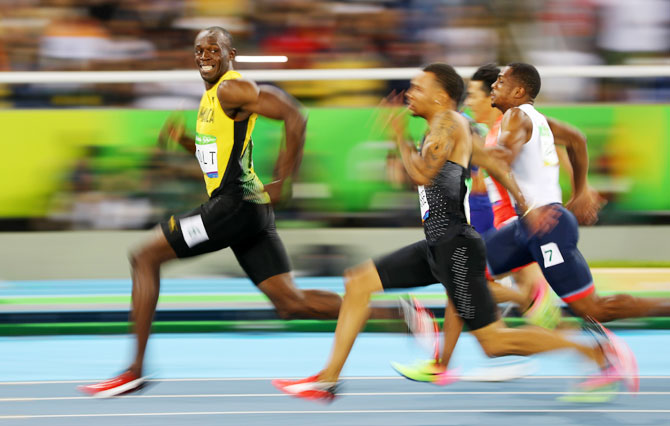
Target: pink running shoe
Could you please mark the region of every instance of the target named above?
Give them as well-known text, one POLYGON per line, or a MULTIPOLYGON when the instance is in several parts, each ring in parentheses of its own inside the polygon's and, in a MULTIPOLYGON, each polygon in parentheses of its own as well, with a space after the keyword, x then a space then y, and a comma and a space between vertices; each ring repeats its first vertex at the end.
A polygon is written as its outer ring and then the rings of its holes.
POLYGON ((639 371, 635 355, 625 341, 610 331, 596 320, 590 317, 586 319, 587 323, 587 329, 593 333, 599 335, 604 342, 600 343, 609 366, 602 371, 600 375, 586 381, 594 384, 600 382, 601 386, 616 381, 623 381, 630 392, 639 392, 639 371))
POLYGON ((419 345, 429 352, 429 356, 437 362, 440 357, 440 330, 436 320, 432 312, 426 308, 413 296, 408 299, 400 298, 400 304, 406 324, 419 345))
POLYGON ((338 382, 322 382, 318 380, 318 375, 313 376, 299 380, 287 380, 281 379, 273 380, 272 384, 281 391, 287 394, 304 399, 329 403, 334 399, 337 393, 338 382))
POLYGON ((593 376, 577 385, 578 389, 583 392, 587 392, 596 391, 619 383, 622 379, 618 372, 614 367, 611 365, 601 370, 599 374, 593 376))

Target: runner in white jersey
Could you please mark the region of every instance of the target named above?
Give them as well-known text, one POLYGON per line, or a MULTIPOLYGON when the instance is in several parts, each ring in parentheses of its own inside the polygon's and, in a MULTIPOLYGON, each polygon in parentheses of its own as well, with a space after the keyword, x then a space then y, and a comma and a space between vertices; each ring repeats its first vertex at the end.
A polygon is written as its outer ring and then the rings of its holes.
MULTIPOLYGON (((532 104, 526 103, 517 107, 526 114, 532 123, 532 129, 530 138, 521 148, 515 160, 511 165, 513 172, 522 191, 532 205, 537 207, 555 203, 559 204, 563 201, 559 184, 559 161, 554 142, 554 138, 545 117, 536 110, 532 104)), ((504 130, 501 126, 500 133, 504 130)))
POLYGON ((337 392, 340 375, 357 336, 364 326, 369 315, 369 301, 373 293, 391 289, 425 286, 437 282, 444 284, 448 297, 445 313, 443 349, 435 358, 409 369, 402 368, 397 371, 410 379, 444 385, 458 379, 447 366, 465 323, 488 356, 525 355, 561 349, 574 349, 596 362, 604 369, 618 357, 607 344, 603 347, 586 346, 566 339, 558 332, 533 326, 508 329, 499 318, 485 279, 485 250, 481 238, 468 222, 469 165, 475 163, 485 168, 516 196, 519 207, 529 212, 521 222, 538 233, 552 227, 541 211, 529 211, 523 196, 504 164, 491 162, 473 143, 469 122, 456 111, 464 90, 463 80, 448 64, 431 64, 412 80, 406 96, 410 113, 426 120, 428 128, 420 150, 407 137, 407 110, 395 108, 388 120, 408 175, 419 186, 420 210, 426 238, 374 260, 370 260, 345 272, 345 294, 340 312, 330 359, 319 373, 301 380, 274 380, 273 384, 285 393, 305 399, 331 401, 337 392))
POLYGON ((507 66, 499 75, 492 87, 491 98, 492 104, 504 113, 497 147, 506 151, 506 157, 522 192, 532 209, 552 209, 558 217, 557 225, 549 232, 542 235, 529 235, 522 221, 515 221, 495 232, 486 235, 487 258, 490 275, 498 276, 532 261, 538 262, 546 279, 559 297, 579 316, 590 317, 603 322, 620 318, 670 315, 670 299, 639 298, 623 294, 601 297, 597 295, 588 265, 577 248, 578 234, 578 223, 589 224, 595 221, 600 204, 599 196, 587 185, 588 156, 585 137, 574 128, 545 117, 534 109, 533 105, 541 84, 539 73, 531 64, 514 63, 507 66), (574 192, 567 206, 571 211, 562 206, 558 175, 558 161, 555 145, 558 141, 566 146, 573 170, 574 192))
MULTIPOLYGON (((560 313, 553 300, 553 296, 539 266, 534 262, 523 267, 515 269, 511 275, 498 281, 489 281, 489 287, 493 296, 497 303, 512 302, 504 308, 503 313, 511 312, 510 308, 516 304, 522 314, 535 324, 552 327, 560 320, 560 313)), ((491 106, 490 95, 492 85, 496 80, 501 70, 495 64, 486 64, 479 67, 473 75, 467 85, 467 96, 465 103, 470 110, 475 121, 487 126, 488 132, 485 136, 485 146, 496 146, 503 114, 500 110, 491 106)), ((486 186, 492 207, 493 219, 491 228, 497 229, 518 218, 511 195, 502 185, 490 176, 485 176, 486 186)), ((557 150, 562 168, 569 166, 569 161, 565 150, 557 150)), ((475 224, 483 221, 477 218, 478 211, 471 207, 471 224, 482 234, 475 224)))

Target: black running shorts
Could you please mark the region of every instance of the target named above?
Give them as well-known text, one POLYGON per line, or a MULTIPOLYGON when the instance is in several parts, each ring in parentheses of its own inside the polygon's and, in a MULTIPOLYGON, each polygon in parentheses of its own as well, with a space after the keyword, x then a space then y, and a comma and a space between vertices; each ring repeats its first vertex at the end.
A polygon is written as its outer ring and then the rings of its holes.
POLYGON ((485 272, 486 261, 484 243, 477 233, 469 226, 461 233, 440 243, 433 245, 424 240, 410 245, 374 261, 382 282, 384 289, 408 288, 425 286, 439 282, 445 286, 449 298, 453 301, 458 313, 470 330, 477 330, 498 320, 498 311, 488 287, 485 272))
POLYGON ((290 272, 290 263, 285 249, 275 227, 273 210, 269 204, 256 204, 221 196, 212 198, 191 212, 178 216, 173 216, 168 220, 160 224, 163 233, 179 258, 186 258, 220 250, 227 247, 231 247, 240 265, 256 285, 275 275, 290 272))

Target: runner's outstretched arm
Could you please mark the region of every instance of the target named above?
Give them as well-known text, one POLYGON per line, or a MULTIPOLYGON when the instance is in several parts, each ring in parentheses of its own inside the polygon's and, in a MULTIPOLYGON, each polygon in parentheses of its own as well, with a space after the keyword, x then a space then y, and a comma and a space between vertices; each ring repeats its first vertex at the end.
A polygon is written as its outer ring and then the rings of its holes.
POLYGON ((596 222, 599 211, 606 202, 588 183, 587 177, 589 162, 586 136, 576 128, 552 118, 547 118, 548 123, 554 136, 554 140, 555 144, 565 146, 566 148, 572 169, 572 180, 573 192, 570 199, 565 206, 574 213, 580 224, 586 225, 590 225, 596 222))
POLYGON ((546 209, 536 209, 528 204, 515 179, 508 164, 503 158, 509 155, 504 148, 483 148, 480 143, 473 142, 472 163, 486 169, 489 174, 506 188, 515 199, 520 211, 524 212, 522 216, 529 225, 531 232, 541 234, 547 232, 555 226, 557 222, 558 214, 554 211, 546 209))
POLYGON ((457 137, 456 133, 459 131, 459 127, 449 113, 441 114, 435 127, 427 136, 421 153, 419 153, 413 143, 406 141, 405 137, 406 131, 406 112, 402 111, 391 123, 394 131, 394 137, 402 158, 403 164, 411 180, 418 185, 428 185, 439 172, 444 164, 452 155, 454 148, 454 141, 457 137))
POLYGON ((280 152, 275 169, 274 181, 264 187, 274 202, 281 198, 281 191, 282 185, 296 175, 299 168, 302 157, 305 139, 306 117, 301 111, 298 102, 292 97, 276 87, 264 85, 259 86, 250 80, 237 79, 223 82, 219 87, 217 94, 222 107, 226 113, 234 119, 245 119, 250 113, 255 113, 271 119, 284 121, 285 147, 280 152))
POLYGON ((193 136, 186 133, 185 128, 185 121, 183 116, 181 113, 175 112, 170 115, 165 122, 159 134, 158 141, 160 147, 165 148, 168 146, 169 141, 175 141, 181 145, 184 149, 192 154, 196 152, 195 140, 193 136))
POLYGON ((588 188, 587 175, 589 165, 589 161, 587 149, 587 141, 585 135, 575 128, 567 124, 552 118, 547 117, 547 121, 554 136, 554 143, 565 146, 568 154, 573 171, 574 187, 574 194, 580 194, 588 188))

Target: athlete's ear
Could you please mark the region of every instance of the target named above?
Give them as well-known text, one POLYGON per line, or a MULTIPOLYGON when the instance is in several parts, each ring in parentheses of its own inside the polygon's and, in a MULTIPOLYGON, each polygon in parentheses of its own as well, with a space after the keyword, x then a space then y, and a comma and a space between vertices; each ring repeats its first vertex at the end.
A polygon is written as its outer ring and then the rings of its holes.
POLYGON ((526 89, 520 86, 518 86, 514 89, 513 96, 513 97, 519 99, 519 98, 523 98, 526 94, 526 89))
POLYGON ((229 51, 229 60, 232 61, 233 61, 236 56, 237 52, 238 51, 234 48, 231 48, 229 51))

